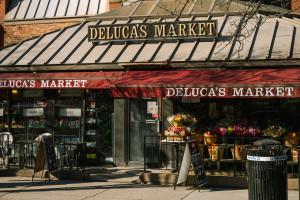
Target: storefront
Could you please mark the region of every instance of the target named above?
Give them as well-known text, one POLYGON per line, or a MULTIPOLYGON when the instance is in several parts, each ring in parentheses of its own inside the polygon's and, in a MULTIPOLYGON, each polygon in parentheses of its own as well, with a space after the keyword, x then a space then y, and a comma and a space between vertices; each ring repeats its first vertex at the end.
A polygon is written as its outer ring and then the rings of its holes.
POLYGON ((111 85, 123 73, 115 72, 76 72, 70 73, 66 72, 64 73, 22 73, 16 74, 6 73, 2 73, 0 82, 1 92, 1 106, 0 110, 1 120, 1 132, 9 132, 13 134, 14 141, 20 143, 26 143, 33 142, 41 133, 50 133, 54 135, 55 143, 67 143, 86 142, 88 163, 100 164, 105 162, 105 159, 112 161, 112 137, 113 115, 113 101, 109 89, 111 85))
MULTIPOLYGON (((297 126, 299 89, 300 44, 299 19, 267 17, 257 13, 248 19, 239 12, 240 7, 234 7, 228 16, 228 10, 221 12, 219 6, 206 4, 201 7, 201 1, 196 1, 190 8, 190 13, 175 17, 157 14, 161 6, 159 2, 144 1, 122 8, 117 12, 110 12, 102 16, 91 18, 80 24, 40 36, 0 50, 1 90, 1 100, 3 109, 2 126, 15 135, 38 134, 52 128, 57 137, 65 135, 90 142, 96 134, 96 144, 102 152, 106 147, 110 151, 115 164, 143 163, 145 158, 145 137, 152 136, 164 140, 170 124, 166 118, 177 113, 186 113, 196 118, 195 130, 198 135, 209 133, 216 128, 226 128, 226 132, 233 127, 251 130, 255 136, 258 129, 264 130, 268 119, 277 119, 288 126, 289 131, 299 131, 297 126), (107 134, 109 139, 101 139, 107 134), (149 4, 154 5, 150 10, 149 4), (14 128, 23 129, 19 131, 14 128)), ((247 134, 242 129, 239 134, 247 134)), ((159 156, 152 158, 160 161, 159 156)), ((158 147, 162 146, 159 140, 158 147)))
POLYGON ((130 105, 137 101, 136 99, 143 99, 144 104, 138 108, 148 112, 152 120, 157 120, 158 133, 152 132, 152 134, 146 133, 150 128, 141 126, 139 134, 145 133, 144 141, 144 160, 147 161, 146 167, 169 167, 176 168, 176 159, 181 159, 179 154, 183 154, 185 138, 191 138, 199 141, 205 161, 209 164, 207 170, 244 171, 245 156, 242 151, 242 146, 251 144, 255 140, 270 138, 275 139, 291 148, 289 155, 295 166, 291 167, 291 171, 295 172, 298 159, 295 147, 299 142, 299 129, 298 116, 300 103, 299 98, 299 69, 245 69, 241 70, 207 69, 205 70, 193 70, 135 71, 127 72, 114 86, 112 93, 113 97, 129 99, 130 105), (172 152, 175 144, 177 153, 172 152), (155 160, 155 156, 161 158, 161 160, 155 160))

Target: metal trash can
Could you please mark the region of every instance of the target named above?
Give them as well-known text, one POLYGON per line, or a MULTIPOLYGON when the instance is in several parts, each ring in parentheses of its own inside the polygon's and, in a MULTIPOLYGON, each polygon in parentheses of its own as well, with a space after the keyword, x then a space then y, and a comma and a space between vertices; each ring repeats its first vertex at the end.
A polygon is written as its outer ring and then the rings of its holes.
POLYGON ((295 146, 295 147, 298 152, 298 190, 299 200, 300 200, 300 146, 295 146))
POLYGON ((248 200, 287 200, 288 198, 287 189, 288 191, 287 178, 287 148, 281 145, 278 141, 274 140, 263 140, 255 142, 253 147, 247 150, 247 162, 248 184, 248 200))

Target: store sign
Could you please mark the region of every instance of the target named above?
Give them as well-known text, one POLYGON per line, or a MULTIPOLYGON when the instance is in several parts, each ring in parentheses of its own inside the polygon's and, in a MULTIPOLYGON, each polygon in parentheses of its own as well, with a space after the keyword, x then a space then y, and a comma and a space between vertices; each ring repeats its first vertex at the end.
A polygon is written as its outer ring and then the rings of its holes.
POLYGON ((47 99, 43 98, 44 99, 34 99, 34 107, 43 107, 43 108, 47 107, 47 99))
POLYGON ((166 97, 293 97, 297 96, 296 93, 295 87, 273 86, 275 87, 269 86, 271 87, 229 87, 231 88, 225 87, 196 87, 190 88, 186 87, 174 88, 166 88, 165 95, 166 93, 166 97))
POLYGON ((88 26, 88 40, 93 42, 96 41, 103 41, 124 40, 147 39, 160 39, 173 38, 180 39, 189 38, 212 37, 216 36, 217 32, 217 20, 207 20, 205 21, 201 21, 171 22, 149 23, 137 23, 127 24, 99 25, 88 26))
POLYGON ((70 80, 64 79, 60 80, 42 79, 35 80, 23 79, 21 80, 0 80, 0 88, 86 88, 88 83, 88 80, 70 80))
POLYGON ((44 109, 42 108, 30 108, 28 109, 23 109, 23 116, 27 117, 38 116, 43 116, 44 114, 44 109))
POLYGON ((156 101, 151 101, 147 102, 147 113, 150 114, 157 114, 158 112, 158 106, 156 101))
POLYGON ((187 180, 188 174, 190 170, 190 169, 191 164, 194 171, 196 179, 196 183, 197 187, 200 187, 208 183, 206 178, 204 169, 203 156, 201 153, 200 148, 197 142, 198 141, 191 140, 186 142, 186 145, 184 153, 182 160, 180 169, 178 173, 176 183, 174 189, 175 191, 176 186, 180 184, 185 183, 187 180))
POLYGON ((60 116, 73 117, 81 117, 81 109, 79 108, 66 108, 64 109, 60 109, 60 116))

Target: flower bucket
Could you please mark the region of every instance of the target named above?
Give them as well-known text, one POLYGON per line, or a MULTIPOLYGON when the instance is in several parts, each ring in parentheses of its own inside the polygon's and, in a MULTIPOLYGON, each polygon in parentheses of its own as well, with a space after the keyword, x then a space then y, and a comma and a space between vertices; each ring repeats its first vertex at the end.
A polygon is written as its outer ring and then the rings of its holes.
POLYGON ((298 145, 299 145, 300 136, 296 133, 290 133, 286 135, 284 139, 285 139, 284 142, 285 140, 285 145, 291 147, 298 145))
POLYGON ((298 152, 299 154, 298 150, 294 149, 292 149, 292 160, 298 162, 298 152))
POLYGON ((204 134, 204 144, 208 146, 210 146, 214 144, 217 144, 217 136, 213 135, 210 135, 204 134))
POLYGON ((216 145, 213 145, 208 147, 209 157, 212 158, 210 159, 214 161, 222 159, 224 154, 224 148, 220 146, 216 145))
POLYGON ((231 136, 226 136, 228 135, 220 137, 220 142, 223 144, 230 144, 234 143, 234 138, 231 136))
POLYGON ((238 160, 246 160, 246 154, 244 153, 242 148, 244 148, 240 145, 235 145, 235 146, 231 148, 231 151, 233 159, 238 160))

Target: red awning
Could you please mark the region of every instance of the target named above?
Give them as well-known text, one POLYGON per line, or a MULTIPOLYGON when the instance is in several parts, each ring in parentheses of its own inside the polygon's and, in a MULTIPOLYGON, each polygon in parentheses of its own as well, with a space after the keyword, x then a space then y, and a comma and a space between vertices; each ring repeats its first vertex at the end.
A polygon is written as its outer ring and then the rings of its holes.
POLYGON ((70 88, 103 89, 109 88, 118 80, 123 76, 123 72, 55 72, 51 73, 0 73, 0 88, 12 88, 35 89, 57 89, 70 88))
POLYGON ((215 97, 219 98, 242 97, 268 97, 300 97, 300 69, 258 69, 254 70, 180 70, 158 71, 129 71, 117 82, 112 90, 112 95, 115 97, 125 98, 148 97, 215 97))

